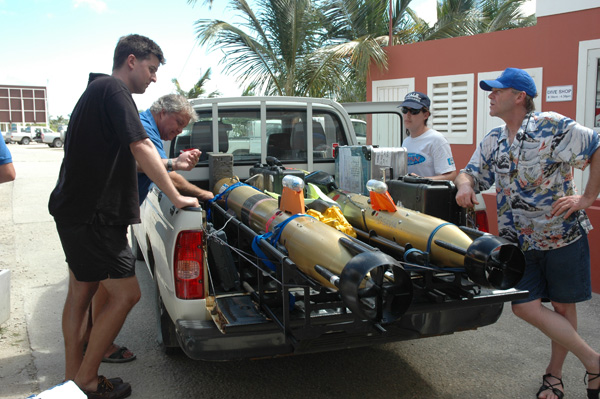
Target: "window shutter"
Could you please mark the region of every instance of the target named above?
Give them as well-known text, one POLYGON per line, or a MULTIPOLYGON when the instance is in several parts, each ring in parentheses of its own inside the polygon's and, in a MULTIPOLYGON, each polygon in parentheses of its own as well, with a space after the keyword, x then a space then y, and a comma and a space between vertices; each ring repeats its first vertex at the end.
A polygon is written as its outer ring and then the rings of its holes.
POLYGON ((473 83, 474 74, 467 74, 465 75, 458 75, 434 77, 428 78, 428 94, 432 102, 432 113, 429 123, 430 126, 444 135, 450 144, 473 144, 473 100, 474 96, 473 83))

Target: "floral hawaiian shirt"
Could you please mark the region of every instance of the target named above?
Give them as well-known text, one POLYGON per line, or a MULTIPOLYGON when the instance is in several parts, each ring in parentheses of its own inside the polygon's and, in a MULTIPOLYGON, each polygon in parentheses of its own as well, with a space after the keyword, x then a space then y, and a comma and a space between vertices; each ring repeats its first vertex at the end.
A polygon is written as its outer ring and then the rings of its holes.
POLYGON ((558 198, 577 194, 573 179, 572 166, 583 170, 589 164, 591 155, 600 147, 599 135, 595 131, 578 124, 573 120, 553 112, 528 113, 512 144, 508 141, 508 132, 505 125, 494 129, 487 134, 479 145, 465 169, 461 171, 474 177, 476 189, 485 190, 496 184, 499 235, 511 241, 519 244, 524 251, 531 249, 546 250, 562 247, 580 238, 579 225, 588 233, 593 228, 584 210, 575 212, 567 220, 561 215, 551 216, 552 205, 558 198))

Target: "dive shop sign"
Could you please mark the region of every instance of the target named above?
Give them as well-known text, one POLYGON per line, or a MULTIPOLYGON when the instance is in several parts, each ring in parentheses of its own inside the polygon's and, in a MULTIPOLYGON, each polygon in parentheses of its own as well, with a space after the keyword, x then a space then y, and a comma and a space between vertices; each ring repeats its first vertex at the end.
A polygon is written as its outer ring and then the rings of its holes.
POLYGON ((546 92, 546 101, 551 102, 572 101, 573 97, 573 85, 566 85, 564 86, 557 86, 547 87, 546 92))

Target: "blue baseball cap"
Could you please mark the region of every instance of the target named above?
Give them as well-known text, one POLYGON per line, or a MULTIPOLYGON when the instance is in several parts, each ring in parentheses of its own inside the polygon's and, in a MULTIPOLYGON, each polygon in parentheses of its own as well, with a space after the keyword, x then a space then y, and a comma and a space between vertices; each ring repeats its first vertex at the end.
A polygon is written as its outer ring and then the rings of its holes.
POLYGON ((524 70, 516 68, 507 68, 496 80, 481 80, 479 86, 486 91, 492 91, 493 88, 497 88, 501 89, 506 88, 512 88, 519 91, 524 91, 528 96, 535 97, 537 93, 535 83, 531 76, 524 70))
POLYGON ((406 95, 403 103, 398 107, 406 107, 416 109, 420 109, 424 107, 428 109, 430 108, 431 102, 428 96, 423 93, 414 91, 416 92, 411 92, 406 95))

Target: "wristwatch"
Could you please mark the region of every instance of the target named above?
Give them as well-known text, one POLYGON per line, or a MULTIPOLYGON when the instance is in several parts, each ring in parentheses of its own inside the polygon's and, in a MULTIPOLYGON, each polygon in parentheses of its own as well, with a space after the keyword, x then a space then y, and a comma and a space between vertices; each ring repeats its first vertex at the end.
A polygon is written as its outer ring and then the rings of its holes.
POLYGON ((166 168, 168 172, 174 171, 173 164, 173 163, 172 159, 168 159, 167 161, 166 168))

